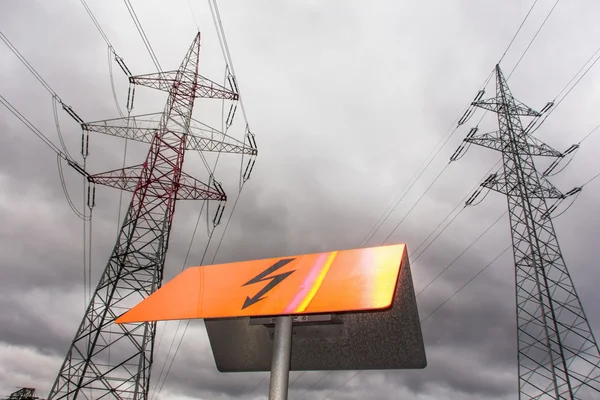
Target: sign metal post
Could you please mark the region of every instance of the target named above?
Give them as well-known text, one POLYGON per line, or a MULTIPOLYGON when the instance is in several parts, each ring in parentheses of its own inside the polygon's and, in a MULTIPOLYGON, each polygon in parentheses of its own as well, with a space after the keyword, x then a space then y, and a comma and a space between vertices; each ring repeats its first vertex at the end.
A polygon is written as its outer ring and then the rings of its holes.
POLYGON ((290 363, 291 359, 292 335, 292 316, 278 316, 275 321, 275 326, 273 350, 269 391, 269 400, 287 400, 288 396, 288 390, 290 363))

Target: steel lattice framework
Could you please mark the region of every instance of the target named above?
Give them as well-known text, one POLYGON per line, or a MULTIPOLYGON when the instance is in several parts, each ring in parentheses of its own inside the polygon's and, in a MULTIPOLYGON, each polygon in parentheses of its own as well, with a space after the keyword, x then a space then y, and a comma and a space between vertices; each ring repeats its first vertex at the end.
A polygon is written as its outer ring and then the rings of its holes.
POLYGON ((529 126, 524 130, 520 116, 539 118, 542 114, 515 100, 498 64, 496 70, 496 97, 484 100, 478 95, 472 106, 495 112, 498 118, 499 130, 491 133, 475 135, 476 129, 471 131, 465 141, 502 152, 504 168, 487 178, 481 186, 507 195, 515 268, 518 355, 519 399, 591 399, 600 397, 600 355, 598 347, 562 255, 550 215, 552 208, 548 206, 547 199, 562 199, 566 196, 553 186, 535 167, 533 156, 545 156, 562 158, 565 154, 555 150, 531 136, 529 126))
POLYGON ((21 388, 15 392, 10 395, 7 399, 8 400, 37 400, 40 398, 36 396, 35 395, 35 389, 31 388, 21 388))
POLYGON ((215 218, 220 218, 226 195, 220 184, 210 176, 208 185, 182 172, 185 150, 216 151, 249 155, 252 160, 257 153, 254 137, 247 131, 247 142, 241 142, 211 128, 195 126, 192 114, 195 98, 238 100, 235 85, 226 88, 199 75, 200 33, 198 33, 178 70, 130 77, 130 83, 167 91, 168 99, 164 111, 155 123, 149 115, 87 123, 82 124, 82 129, 149 143, 150 147, 145 161, 139 165, 90 176, 92 182, 134 192, 121 228, 116 244, 50 393, 49 399, 75 398, 147 400, 148 395, 156 329, 156 323, 114 324, 116 317, 161 287, 166 253, 177 200, 213 200, 221 202, 215 218))

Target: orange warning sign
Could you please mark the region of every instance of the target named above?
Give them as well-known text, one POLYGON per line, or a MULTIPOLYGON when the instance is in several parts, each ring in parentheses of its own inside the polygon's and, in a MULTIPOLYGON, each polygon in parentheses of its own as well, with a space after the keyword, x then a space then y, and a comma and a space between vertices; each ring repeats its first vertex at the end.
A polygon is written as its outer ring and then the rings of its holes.
POLYGON ((349 250, 195 267, 187 269, 139 304, 117 319, 117 323, 200 318, 213 318, 284 315, 385 309, 390 306, 394 295, 400 267, 405 251, 405 244, 370 248, 349 250))

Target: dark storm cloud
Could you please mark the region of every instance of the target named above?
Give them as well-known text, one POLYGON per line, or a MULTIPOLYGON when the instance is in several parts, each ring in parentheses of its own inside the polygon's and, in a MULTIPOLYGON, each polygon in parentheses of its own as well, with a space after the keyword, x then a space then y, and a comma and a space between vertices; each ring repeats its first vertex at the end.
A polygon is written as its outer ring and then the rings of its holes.
MULTIPOLYGON (((529 8, 529 4, 482 3, 384 4, 372 8, 359 2, 329 3, 256 2, 249 6, 223 2, 221 12, 252 127, 261 149, 254 173, 242 194, 216 260, 220 262, 355 247, 477 92, 529 8)), ((59 185, 54 156, 8 112, 0 111, 5 144, 0 147, 0 290, 0 392, 16 385, 32 385, 47 393, 82 313, 81 222, 70 212, 59 185)), ((330 400, 407 398, 502 399, 516 396, 516 349, 512 255, 508 253, 422 324, 429 364, 423 371, 362 372, 332 395, 330 400)), ((2 30, 66 102, 86 120, 117 117, 109 81, 106 47, 80 4, 14 1, 0 4, 2 30)), ((509 82, 519 99, 539 109, 557 93, 595 49, 597 4, 591 1, 561 3, 509 82)), ((202 323, 191 324, 162 393, 163 398, 265 399, 268 378, 250 395, 265 374, 220 374, 215 368, 202 323)), ((395 232, 389 242, 407 242, 412 256, 419 244, 500 157, 489 150, 472 147, 464 158, 452 164, 395 232)), ((595 283, 600 279, 593 250, 600 220, 597 187, 589 186, 568 213, 555 222, 562 248, 585 307, 600 302, 595 283)), ((412 266, 416 290, 423 288, 506 209, 505 198, 494 192, 477 208, 468 208, 412 266)), ((133 3, 164 69, 177 67, 196 29, 186 0, 165 7, 161 2, 133 3)), ((418 298, 421 318, 427 316, 510 243, 507 216, 418 298)), ((0 55, 1 93, 57 143, 50 97, 3 46, 0 55)), ((599 100, 591 73, 539 132, 541 138, 563 150, 597 124, 593 112, 599 100)), ((153 68, 123 4, 89 3, 113 44, 134 74, 151 72, 153 68)), ((168 280, 186 266, 200 264, 207 237, 204 216, 188 258, 183 264, 201 204, 181 203, 177 210, 165 273, 168 280)), ((113 246, 117 229, 118 192, 99 187, 94 219, 94 286, 113 246)), ((416 202, 481 114, 457 131, 370 244, 379 244, 416 202)), ((291 398, 320 399, 347 381, 354 372, 324 374, 310 371, 293 384, 291 398)), ((202 72, 211 78, 222 76, 222 62, 207 6, 192 3, 203 33, 202 72)), ((592 137, 557 182, 565 190, 592 177, 598 171, 594 154, 599 142, 592 137)), ((118 139, 93 135, 90 171, 109 170, 121 166, 123 143, 118 139)), ((502 64, 509 72, 551 5, 540 4, 502 64)), ((165 96, 148 90, 137 91, 135 113, 162 110, 165 96)), ((235 195, 234 161, 225 161, 216 172, 230 194, 226 212, 231 212, 235 195)), ((77 125, 62 113, 59 120, 69 149, 76 156, 81 137, 77 125)), ((169 323, 157 353, 153 378, 158 379, 177 323, 169 323)), ((218 126, 219 110, 203 103, 197 107, 199 118, 218 126)), ((81 178, 67 169, 66 181, 79 207, 81 178)), ((114 64, 117 97, 123 106, 127 82, 114 64)), ((148 146, 130 146, 128 164, 140 163, 148 146)), ((187 158, 186 169, 195 176, 205 176, 198 159, 187 158)), ((225 224, 216 229, 205 263, 211 259, 225 224)), ((592 325, 600 330, 599 311, 586 307, 592 325)), ((482 131, 497 129, 490 114, 481 125, 482 131)), ((493 80, 486 93, 494 94, 493 80)))

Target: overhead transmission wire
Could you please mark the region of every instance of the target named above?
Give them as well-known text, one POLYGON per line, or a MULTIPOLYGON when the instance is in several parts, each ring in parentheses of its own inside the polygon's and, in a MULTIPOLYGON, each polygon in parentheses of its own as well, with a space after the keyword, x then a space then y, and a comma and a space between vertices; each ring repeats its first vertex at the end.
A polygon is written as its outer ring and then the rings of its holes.
MULTIPOLYGON (((555 104, 545 115, 541 122, 531 130, 530 134, 535 133, 539 128, 547 119, 558 107, 588 73, 596 64, 600 58, 600 47, 592 54, 592 55, 575 74, 554 99, 553 101, 555 104), (569 88, 570 84, 577 78, 577 79, 573 85, 569 88), (583 71, 583 74, 578 78, 576 77, 583 71), (585 66, 592 62, 587 68, 587 70, 585 66), (561 98, 561 96, 564 92, 564 94, 561 98)), ((587 138, 586 136, 580 143, 587 138)), ((595 130, 588 135, 588 136, 592 134, 595 130)))
POLYGON ((528 18, 538 1, 539 0, 535 0, 532 4, 526 15, 522 21, 514 35, 508 45, 501 57, 498 63, 500 63, 504 58, 514 42, 528 18))
MULTIPOLYGON (((391 203, 365 237, 361 243, 361 247, 366 246, 376 233, 377 233, 413 187, 423 174, 429 167, 433 161, 439 154, 443 148, 458 129, 460 125, 457 125, 454 129, 450 128, 446 134, 439 140, 407 183, 391 203)), ((482 88, 486 87, 492 76, 493 70, 483 84, 482 88)), ((451 126, 455 125, 462 117, 458 117, 452 124, 451 126)), ((447 165, 435 179, 437 180, 445 170, 447 165)), ((471 106, 468 106, 462 114, 466 113, 471 106)))
MULTIPOLYGON (((458 217, 465 209, 464 203, 467 199, 481 184, 485 178, 480 180, 460 201, 454 208, 431 232, 417 247, 414 251, 415 255, 412 259, 411 262, 413 265, 420 257, 458 217), (459 211, 459 212, 452 217, 443 229, 439 231, 430 243, 420 252, 418 251, 444 223, 454 212, 462 206, 459 211)), ((492 166, 486 174, 486 177, 494 169, 499 165, 501 160, 499 160, 492 166)))
MULTIPOLYGON (((549 18, 552 14, 558 4, 560 0, 556 0, 556 1, 548 13, 540 26, 536 32, 523 53, 516 63, 509 75, 508 74, 507 80, 510 78, 522 60, 525 56, 540 32, 545 25, 549 18)), ((532 7, 536 4, 537 0, 535 1, 532 7)), ((528 12, 527 16, 530 14, 528 12)))
POLYGON ((53 144, 51 140, 46 136, 36 127, 24 116, 7 100, 0 94, 0 102, 14 115, 47 146, 59 157, 65 160, 68 160, 68 158, 57 146, 53 144))
POLYGON ((124 2, 132 19, 149 54, 156 68, 158 73, 162 75, 163 73, 162 68, 150 43, 144 30, 130 1, 131 0, 124 0, 124 2))
MULTIPOLYGON (((62 149, 57 152, 57 165, 62 189, 68 204, 75 215, 83 221, 83 255, 84 285, 84 311, 87 306, 87 300, 91 291, 91 264, 92 210, 94 206, 95 191, 95 187, 91 188, 86 176, 86 161, 88 153, 88 135, 82 135, 82 143, 81 154, 83 158, 83 167, 79 166, 73 159, 66 146, 60 126, 56 104, 58 102, 67 113, 80 124, 83 122, 77 114, 73 111, 71 107, 64 103, 58 95, 29 62, 25 58, 5 35, 0 30, 0 38, 43 87, 48 91, 52 98, 52 102, 53 112, 57 133, 62 149), (64 174, 61 163, 61 159, 68 161, 70 165, 77 169, 83 176, 83 187, 82 194, 83 200, 82 211, 78 210, 71 198, 64 178, 64 174), (86 211, 86 206, 90 212, 89 217, 86 211), (86 199, 86 186, 87 188, 87 202, 86 199)), ((36 128, 34 129, 26 123, 23 116, 17 111, 19 115, 15 114, 16 109, 13 106, 10 111, 21 119, 33 132, 56 152, 55 146, 36 128)), ((8 108, 7 103, 2 103, 8 108)))

